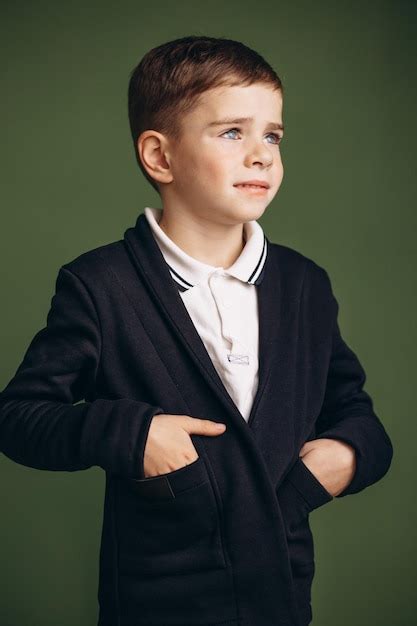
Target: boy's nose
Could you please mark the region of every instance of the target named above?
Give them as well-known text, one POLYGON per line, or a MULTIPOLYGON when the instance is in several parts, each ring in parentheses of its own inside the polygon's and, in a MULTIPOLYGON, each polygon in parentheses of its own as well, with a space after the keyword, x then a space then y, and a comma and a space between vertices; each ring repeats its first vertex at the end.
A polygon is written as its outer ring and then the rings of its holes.
POLYGON ((273 161, 273 156, 270 150, 262 143, 257 142, 257 143, 252 145, 248 150, 246 160, 251 164, 256 163, 260 163, 265 166, 269 166, 273 161))

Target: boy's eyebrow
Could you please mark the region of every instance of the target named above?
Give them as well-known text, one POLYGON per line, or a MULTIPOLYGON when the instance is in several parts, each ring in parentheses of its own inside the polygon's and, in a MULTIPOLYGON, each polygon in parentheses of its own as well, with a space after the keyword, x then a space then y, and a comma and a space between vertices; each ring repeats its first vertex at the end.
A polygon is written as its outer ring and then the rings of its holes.
MULTIPOLYGON (((221 120, 217 120, 209 123, 206 127, 210 127, 229 124, 242 124, 251 121, 253 121, 254 117, 242 117, 240 118, 226 118, 221 120)), ((267 128, 274 129, 284 130, 284 125, 279 123, 271 122, 267 124, 267 128)))

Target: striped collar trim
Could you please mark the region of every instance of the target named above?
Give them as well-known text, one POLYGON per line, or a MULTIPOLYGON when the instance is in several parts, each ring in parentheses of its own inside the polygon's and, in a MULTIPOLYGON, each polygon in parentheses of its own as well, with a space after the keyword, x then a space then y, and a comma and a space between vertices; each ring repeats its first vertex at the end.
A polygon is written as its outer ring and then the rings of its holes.
POLYGON ((227 275, 233 276, 249 284, 259 285, 263 279, 268 247, 267 239, 260 224, 255 220, 250 221, 243 224, 246 243, 240 255, 232 265, 226 269, 209 265, 199 261, 186 253, 169 238, 159 225, 159 221, 162 215, 162 209, 149 207, 145 207, 144 213, 167 264, 171 275, 180 291, 185 291, 195 286, 201 282, 205 282, 209 274, 216 270, 221 270, 227 275))

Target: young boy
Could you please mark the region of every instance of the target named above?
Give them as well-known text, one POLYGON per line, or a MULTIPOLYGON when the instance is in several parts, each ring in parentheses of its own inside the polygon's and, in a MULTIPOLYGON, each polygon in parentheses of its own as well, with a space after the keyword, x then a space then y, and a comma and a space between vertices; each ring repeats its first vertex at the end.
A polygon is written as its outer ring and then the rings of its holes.
POLYGON ((312 621, 311 590, 315 564, 309 513, 336 498, 357 493, 381 479, 389 469, 393 452, 391 441, 363 388, 366 375, 357 357, 342 339, 337 319, 338 307, 326 270, 296 250, 268 240, 258 221, 278 191, 284 174, 281 157, 283 88, 279 77, 261 56, 238 41, 190 35, 150 50, 132 73, 129 88, 129 116, 137 160, 144 175, 161 197, 161 209, 147 207, 122 239, 86 252, 60 268, 45 327, 34 336, 16 373, 0 396, 0 446, 9 459, 33 468, 56 471, 76 471, 100 465, 107 473, 100 557, 99 626, 306 626, 312 621))

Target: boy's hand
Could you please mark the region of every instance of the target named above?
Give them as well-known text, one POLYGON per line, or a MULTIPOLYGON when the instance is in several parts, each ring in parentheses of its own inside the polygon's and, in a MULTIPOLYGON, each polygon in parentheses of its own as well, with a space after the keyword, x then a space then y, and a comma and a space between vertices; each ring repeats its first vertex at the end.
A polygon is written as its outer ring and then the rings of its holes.
POLYGON ((341 440, 326 438, 322 438, 306 442, 301 449, 299 455, 305 464, 329 493, 334 496, 338 495, 349 485, 352 480, 356 470, 356 455, 355 450, 352 446, 341 440))
POLYGON ((145 478, 171 472, 185 466, 199 458, 189 434, 197 434, 209 436, 215 436, 223 433, 226 427, 223 423, 219 429, 217 423, 210 420, 195 418, 187 415, 167 414, 158 414, 153 416, 147 437, 144 454, 144 474, 145 478))

